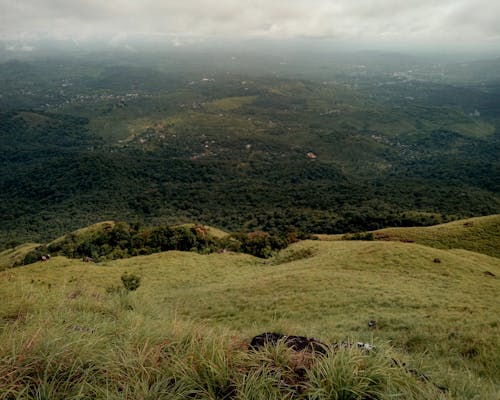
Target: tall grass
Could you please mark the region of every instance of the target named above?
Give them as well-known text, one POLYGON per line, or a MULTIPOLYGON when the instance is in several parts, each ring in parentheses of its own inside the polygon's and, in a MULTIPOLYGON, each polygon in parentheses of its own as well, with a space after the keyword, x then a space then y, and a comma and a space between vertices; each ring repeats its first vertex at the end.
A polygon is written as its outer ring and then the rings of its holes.
POLYGON ((500 275, 500 262, 495 258, 470 253, 432 249, 412 244, 380 242, 329 242, 311 241, 298 243, 288 250, 280 260, 263 261, 246 255, 226 253, 203 256, 193 253, 173 252, 91 265, 58 257, 45 262, 0 273, 0 391, 0 399, 397 399, 496 399, 500 393, 498 296, 499 282, 496 277, 483 274, 485 270, 500 275), (376 350, 368 352, 353 348, 332 348, 325 357, 291 351, 283 344, 258 351, 247 351, 252 336, 267 330, 317 337, 331 343, 347 339, 368 341, 376 345, 376 350), (120 278, 125 271, 141 276, 141 285, 136 291, 106 290, 121 283, 120 278), (293 257, 283 262, 288 254, 301 254, 307 251, 307 257, 293 257), (370 319, 378 320, 375 329, 367 326, 370 319), (443 261, 437 264, 432 261, 437 256, 443 261))
POLYGON ((227 333, 207 332, 202 336, 200 331, 190 331, 179 337, 172 337, 161 342, 145 342, 141 344, 121 343, 85 355, 81 353, 82 340, 63 342, 60 338, 38 336, 17 343, 14 349, 1 348, 0 367, 0 398, 5 399, 248 399, 436 399, 446 396, 431 383, 420 380, 392 362, 388 351, 382 350, 368 354, 356 349, 339 349, 321 357, 306 353, 296 353, 282 344, 257 351, 249 351, 227 333))

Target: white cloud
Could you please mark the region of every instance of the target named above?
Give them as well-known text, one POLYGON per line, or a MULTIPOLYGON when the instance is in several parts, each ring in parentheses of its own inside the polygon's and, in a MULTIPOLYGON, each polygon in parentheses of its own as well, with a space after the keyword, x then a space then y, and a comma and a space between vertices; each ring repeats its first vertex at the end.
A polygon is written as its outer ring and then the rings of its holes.
POLYGON ((43 36, 78 39, 104 36, 113 41, 121 41, 126 37, 137 35, 171 35, 180 45, 186 38, 211 36, 288 38, 299 37, 322 37, 352 40, 387 41, 449 42, 458 41, 492 41, 500 44, 500 25, 496 20, 500 12, 500 2, 495 0, 379 0, 172 0, 13 0, 0 0, 0 38, 21 39, 43 36))

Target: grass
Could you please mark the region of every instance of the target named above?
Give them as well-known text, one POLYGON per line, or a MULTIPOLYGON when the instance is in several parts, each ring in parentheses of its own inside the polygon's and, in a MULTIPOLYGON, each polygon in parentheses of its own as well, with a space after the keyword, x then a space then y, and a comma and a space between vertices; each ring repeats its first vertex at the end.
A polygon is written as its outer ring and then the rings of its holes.
POLYGON ((15 247, 15 248, 8 249, 0 252, 0 271, 11 267, 18 262, 21 263, 26 255, 27 254, 34 249, 40 245, 36 243, 27 243, 15 247))
POLYGON ((388 228, 380 230, 374 232, 376 240, 387 240, 394 241, 413 242, 433 247, 445 249, 458 248, 485 254, 496 257, 500 257, 500 215, 492 215, 490 216, 480 217, 456 221, 444 224, 428 227, 392 228, 388 228))
MULTIPOLYGON (((206 337, 200 337, 201 331, 192 331, 183 334, 167 332, 175 340, 125 344, 119 340, 107 357, 92 357, 90 362, 88 341, 70 339, 63 342, 53 338, 42 341, 36 337, 22 343, 19 349, 24 358, 16 354, 0 365, 2 369, 0 395, 4 398, 73 399, 189 399, 321 399, 325 398, 356 399, 368 398, 373 399, 391 398, 410 399, 443 398, 433 385, 426 384, 413 377, 402 368, 392 364, 383 350, 367 355, 358 350, 343 349, 329 354, 323 358, 311 357, 300 359, 283 345, 250 354, 226 334, 218 332, 204 332, 206 337), (304 373, 306 367, 310 372, 304 373)), ((91 341, 92 347, 99 347, 99 342, 91 341)))
POLYGON ((205 255, 193 253, 170 252, 94 264, 54 256, 50 261, 1 272, 0 293, 4 300, 0 307, 0 338, 1 398, 225 398, 248 399, 268 398, 439 399, 490 399, 500 395, 499 289, 500 259, 468 251, 436 249, 412 243, 345 241, 304 241, 294 245, 274 260, 260 260, 247 255, 229 253, 205 255), (367 354, 354 349, 343 349, 324 358, 312 360, 281 348, 254 354, 245 351, 250 338, 267 330, 317 337, 329 342, 360 341, 374 343, 378 350, 367 354), (141 285, 138 290, 127 294, 106 289, 120 284, 120 276, 126 272, 141 276, 141 285), (435 385, 448 387, 449 393, 441 393, 435 385), (368 328, 368 320, 376 320, 376 329, 368 328))
POLYGON ((84 228, 79 229, 70 233, 57 238, 52 241, 48 243, 48 245, 57 244, 66 240, 69 234, 70 235, 75 238, 73 239, 84 242, 83 241, 87 240, 97 234, 99 234, 104 230, 108 230, 112 229, 115 225, 115 221, 104 221, 89 226, 84 228))

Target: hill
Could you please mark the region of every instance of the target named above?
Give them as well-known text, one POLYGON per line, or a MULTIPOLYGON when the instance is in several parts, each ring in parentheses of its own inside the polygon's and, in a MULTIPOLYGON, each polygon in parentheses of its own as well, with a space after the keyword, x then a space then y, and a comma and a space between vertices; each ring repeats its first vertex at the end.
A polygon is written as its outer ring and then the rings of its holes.
POLYGON ((500 215, 487 216, 455 221, 448 223, 434 226, 426 227, 390 228, 374 231, 374 238, 377 240, 384 240, 408 242, 413 242, 433 247, 445 249, 464 249, 500 258, 500 215))
POLYGON ((70 238, 79 244, 92 239, 95 235, 99 235, 103 232, 110 230, 115 226, 115 221, 103 221, 74 231, 57 238, 48 243, 48 245, 56 245, 62 243, 70 238))
MULTIPOLYGON (((57 247, 64 244, 66 242, 70 241, 75 248, 86 242, 91 241, 96 237, 102 233, 111 230, 115 225, 115 221, 105 221, 82 228, 59 237, 49 242, 46 246, 52 246, 57 247)), ((11 268, 17 266, 22 265, 26 256, 31 252, 42 246, 41 244, 33 243, 26 243, 0 252, 0 270, 11 268)), ((45 251, 48 255, 51 252, 45 251)))
MULTIPOLYGON (((182 383, 184 390, 193 390, 196 398, 223 398, 221 391, 227 378, 237 386, 231 398, 243 398, 243 381, 250 378, 261 390, 262 379, 248 373, 251 364, 268 375, 273 383, 279 373, 287 383, 286 371, 295 371, 284 351, 280 362, 267 352, 270 361, 246 355, 245 346, 253 335, 268 331, 319 337, 327 342, 362 341, 371 343, 381 349, 377 355, 342 351, 331 356, 332 363, 339 363, 341 357, 346 371, 359 371, 339 385, 345 389, 364 380, 363 373, 373 374, 373 363, 388 369, 395 383, 402 378, 412 389, 403 398, 430 399, 496 398, 500 390, 497 294, 500 288, 500 262, 497 258, 464 250, 439 249, 412 243, 377 241, 302 241, 291 246, 272 259, 264 260, 247 255, 231 253, 205 255, 175 251, 92 264, 60 257, 1 273, 0 290, 5 301, 0 307, 0 320, 3 326, 0 350, 0 367, 7 368, 6 360, 24 358, 8 367, 18 381, 9 380, 13 393, 41 380, 47 390, 64 392, 65 374, 77 365, 89 365, 78 378, 85 390, 102 390, 102 379, 108 379, 108 395, 125 390, 131 397, 152 396, 160 399, 161 373, 177 377, 169 385, 182 383), (402 361, 428 378, 424 383, 405 371, 395 371, 381 361, 393 358, 402 361), (124 272, 140 276, 141 283, 136 292, 122 293, 118 287, 124 272), (48 352, 56 365, 45 364, 39 356, 48 352), (42 369, 41 376, 27 367, 35 362, 42 369), (184 355, 182 367, 172 352, 184 355), (436 390, 436 385, 448 388, 447 394, 436 390), (43 370, 54 371, 43 379, 43 370), (61 348, 60 335, 65 337, 65 345, 61 348), (368 321, 375 321, 375 327, 370 327, 368 321)), ((383 383, 376 398, 387 398, 404 389, 383 383)), ((293 377, 307 394, 312 392, 313 376, 293 377)), ((302 398, 299 392, 281 383, 274 390, 291 389, 290 398, 302 398)), ((315 388, 324 394, 316 398, 327 398, 322 386, 315 388)), ((271 398, 282 398, 283 391, 271 398)), ((314 360, 305 370, 318 364, 314 360)))
POLYGON ((25 257, 29 252, 33 250, 40 245, 36 243, 25 243, 27 244, 20 245, 0 252, 0 270, 10 268, 17 263, 21 264, 25 257))
MULTIPOLYGON (((370 240, 395 241, 409 243, 416 243, 431 247, 442 249, 463 249, 500 258, 500 215, 492 215, 488 216, 457 220, 452 222, 425 227, 415 227, 387 228, 373 231, 370 240)), ((346 239, 356 239, 356 235, 348 234, 326 235, 316 235, 318 239, 328 241, 334 241, 346 239)), ((360 234, 359 239, 364 238, 363 234, 360 234)))

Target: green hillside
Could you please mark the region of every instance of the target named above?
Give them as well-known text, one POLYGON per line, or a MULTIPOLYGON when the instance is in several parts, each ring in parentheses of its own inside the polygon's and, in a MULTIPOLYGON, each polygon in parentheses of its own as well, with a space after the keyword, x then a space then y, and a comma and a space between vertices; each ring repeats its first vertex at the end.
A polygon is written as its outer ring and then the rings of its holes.
POLYGON ((408 242, 413 242, 433 247, 445 249, 459 248, 481 253, 500 258, 500 215, 492 215, 490 216, 480 217, 456 221, 439 225, 427 227, 387 228, 373 232, 376 240, 384 240, 408 242))
POLYGON ((21 263, 26 255, 27 254, 34 249, 40 245, 36 243, 25 243, 27 244, 20 245, 0 252, 0 270, 6 269, 11 267, 17 263, 21 263))
POLYGON ((112 229, 115 225, 115 221, 105 221, 98 223, 94 224, 87 227, 81 228, 68 234, 62 236, 53 240, 48 244, 57 244, 65 241, 70 237, 78 243, 82 243, 93 238, 94 236, 99 234, 104 231, 112 229))
POLYGON ((291 246, 273 259, 263 260, 246 255, 231 253, 205 255, 176 251, 93 264, 61 257, 0 273, 0 293, 5 300, 0 307, 1 338, 0 343, 0 367, 4 373, 3 388, 9 387, 12 394, 44 389, 55 398, 70 398, 65 379, 76 374, 84 398, 183 398, 189 391, 193 398, 245 398, 245 381, 252 379, 254 389, 262 398, 330 398, 313 375, 298 379, 287 352, 249 356, 245 349, 251 337, 263 331, 319 337, 328 342, 362 341, 374 344, 380 351, 365 354, 354 351, 340 351, 321 361, 305 362, 311 372, 322 367, 325 374, 341 368, 353 375, 339 386, 346 388, 375 379, 380 386, 365 385, 363 391, 376 390, 376 397, 352 397, 348 398, 493 399, 500 394, 499 322, 500 259, 468 251, 437 249, 413 243, 344 241, 303 241, 291 246), (126 272, 140 276, 141 284, 136 292, 122 293, 119 289, 121 275, 126 272), (404 370, 391 366, 390 358, 400 360, 427 377, 425 382, 404 370), (232 395, 225 397, 219 390, 229 381, 234 385, 232 395), (288 375, 303 385, 301 391, 286 384, 288 375), (367 326, 370 320, 377 321, 374 329, 367 326), (285 380, 275 385, 277 373, 285 380), (448 392, 437 391, 436 386, 448 388, 448 392), (84 369, 80 374, 72 370, 77 367, 84 369), (160 377, 171 376, 168 384, 160 377), (374 364, 380 367, 375 378, 374 364), (402 377, 406 387, 398 386, 402 377), (324 394, 311 397, 314 391, 324 394))
MULTIPOLYGON (((407 243, 416 243, 440 249, 463 249, 496 257, 500 257, 500 215, 491 215, 489 216, 479 217, 459 220, 443 224, 425 227, 386 228, 374 231, 371 239, 383 241, 395 241, 407 243)), ((321 234, 315 236, 319 239, 325 241, 334 241, 346 239, 356 239, 356 235, 346 234, 329 235, 321 234)), ((363 239, 363 233, 359 238, 363 239)))

